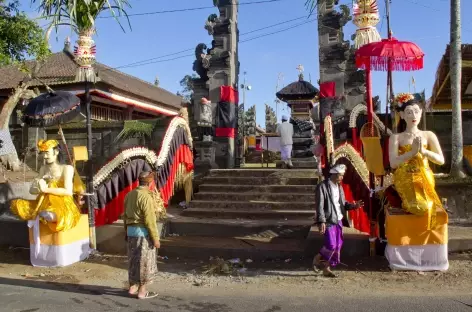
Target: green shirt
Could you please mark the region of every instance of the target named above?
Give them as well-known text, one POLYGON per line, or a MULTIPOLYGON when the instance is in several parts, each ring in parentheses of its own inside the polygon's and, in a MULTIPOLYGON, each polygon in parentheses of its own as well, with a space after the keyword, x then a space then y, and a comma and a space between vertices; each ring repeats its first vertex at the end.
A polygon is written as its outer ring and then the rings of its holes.
POLYGON ((154 204, 152 194, 147 186, 139 186, 127 194, 124 201, 124 216, 123 218, 126 231, 127 226, 139 226, 147 228, 151 239, 155 242, 160 240, 157 228, 157 223, 155 203, 154 204))

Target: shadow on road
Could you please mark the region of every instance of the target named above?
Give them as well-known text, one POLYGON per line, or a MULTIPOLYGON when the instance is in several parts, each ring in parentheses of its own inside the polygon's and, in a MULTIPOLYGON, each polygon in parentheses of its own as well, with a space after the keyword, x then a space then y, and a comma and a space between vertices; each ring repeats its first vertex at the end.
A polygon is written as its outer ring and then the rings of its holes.
POLYGON ((24 287, 49 290, 66 292, 71 293, 75 293, 87 295, 94 295, 99 296, 104 295, 108 295, 124 297, 129 297, 125 289, 120 289, 101 286, 92 285, 76 284, 77 281, 73 279, 70 279, 70 283, 57 282, 51 281, 41 281, 36 278, 14 279, 0 277, 0 285, 13 286, 24 287))
MULTIPOLYGON (((185 300, 179 297, 162 295, 152 300, 147 300, 141 303, 139 309, 135 310, 137 298, 130 297, 125 289, 112 288, 108 287, 92 285, 80 285, 72 283, 65 283, 42 281, 31 279, 27 279, 23 280, 6 278, 0 278, 0 286, 29 288, 41 290, 47 290, 65 292, 70 295, 60 296, 65 302, 70 301, 73 306, 85 306, 93 308, 97 307, 111 311, 110 308, 120 310, 124 308, 130 311, 140 312, 163 311, 176 311, 205 312, 212 311, 229 312, 234 310, 230 306, 226 304, 205 301, 185 300), (152 309, 147 309, 147 307, 152 307, 152 309), (117 298, 123 298, 128 300, 119 299, 117 298)), ((38 311, 36 310, 23 310, 26 311, 38 311)), ((29 292, 34 292, 34 290, 29 290, 29 292)), ((63 305, 62 309, 56 311, 63 311, 63 305)))

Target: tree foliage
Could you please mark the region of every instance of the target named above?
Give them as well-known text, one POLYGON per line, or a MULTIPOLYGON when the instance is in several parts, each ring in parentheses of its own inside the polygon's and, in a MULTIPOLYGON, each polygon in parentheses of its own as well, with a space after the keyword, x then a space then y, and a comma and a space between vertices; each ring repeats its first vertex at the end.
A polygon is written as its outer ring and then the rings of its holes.
POLYGON ((19 10, 19 0, 12 0, 7 2, 7 0, 0 0, 0 66, 21 62, 29 58, 34 58, 39 59, 43 58, 49 54, 48 43, 43 30, 35 21, 29 18, 25 13, 19 10))
POLYGON ((309 11, 310 15, 314 12, 318 4, 318 1, 320 0, 306 0, 305 5, 306 9, 309 11))
POLYGON ((193 80, 198 78, 199 77, 195 74, 191 74, 193 75, 188 75, 184 76, 180 82, 180 86, 182 87, 181 91, 178 92, 178 95, 182 96, 185 102, 190 102, 193 94, 193 80))
POLYGON ((39 3, 39 10, 42 16, 50 20, 52 24, 56 27, 63 25, 71 26, 73 30, 77 33, 95 28, 95 19, 102 13, 109 12, 113 18, 117 21, 121 28, 124 29, 119 19, 120 16, 125 16, 127 19, 129 27, 131 27, 127 13, 125 9, 130 7, 128 0, 45 0, 30 0, 34 4, 39 3))

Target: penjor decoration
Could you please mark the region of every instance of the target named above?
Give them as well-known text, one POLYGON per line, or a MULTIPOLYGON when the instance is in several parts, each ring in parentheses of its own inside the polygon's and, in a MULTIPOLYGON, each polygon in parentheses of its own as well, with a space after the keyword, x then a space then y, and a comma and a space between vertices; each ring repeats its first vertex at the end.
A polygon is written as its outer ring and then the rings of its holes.
POLYGON ((381 41, 380 35, 377 30, 375 26, 379 23, 379 11, 378 7, 377 0, 356 0, 353 6, 354 16, 353 23, 359 28, 356 30, 355 45, 356 49, 368 43, 381 41))
POLYGON ((96 47, 92 38, 93 34, 94 34, 96 29, 92 28, 80 32, 76 47, 74 49, 74 54, 76 63, 81 67, 78 69, 76 79, 80 81, 96 82, 96 76, 93 68, 93 64, 95 64, 96 47))

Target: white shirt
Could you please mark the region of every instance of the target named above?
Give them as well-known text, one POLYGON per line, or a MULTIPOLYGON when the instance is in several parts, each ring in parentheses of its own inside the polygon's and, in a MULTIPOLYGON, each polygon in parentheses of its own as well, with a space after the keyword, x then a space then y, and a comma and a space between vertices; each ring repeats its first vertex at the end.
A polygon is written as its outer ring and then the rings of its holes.
POLYGON ((330 180, 329 181, 329 185, 330 185, 333 196, 333 200, 335 207, 338 221, 341 221, 343 218, 343 216, 340 205, 340 194, 339 185, 334 183, 330 180))
POLYGON ((280 145, 282 146, 287 145, 291 145, 293 144, 293 140, 294 130, 293 125, 287 121, 286 121, 281 124, 278 125, 277 129, 277 133, 280 137, 280 145))

